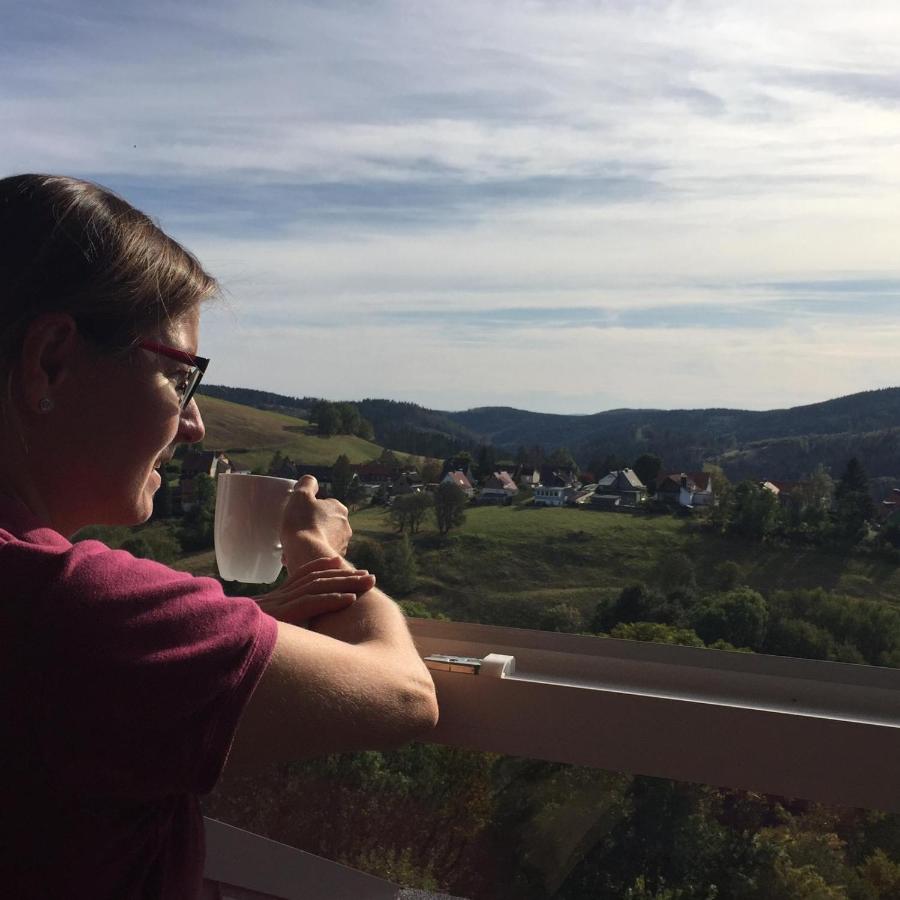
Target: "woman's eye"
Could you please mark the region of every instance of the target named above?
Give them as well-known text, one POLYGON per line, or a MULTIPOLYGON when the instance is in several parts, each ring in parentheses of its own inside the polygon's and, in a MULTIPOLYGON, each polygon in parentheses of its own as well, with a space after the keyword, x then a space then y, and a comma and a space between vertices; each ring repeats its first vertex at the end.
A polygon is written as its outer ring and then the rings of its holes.
POLYGON ((189 383, 190 373, 179 371, 170 376, 170 378, 176 390, 180 393, 184 393, 189 383))

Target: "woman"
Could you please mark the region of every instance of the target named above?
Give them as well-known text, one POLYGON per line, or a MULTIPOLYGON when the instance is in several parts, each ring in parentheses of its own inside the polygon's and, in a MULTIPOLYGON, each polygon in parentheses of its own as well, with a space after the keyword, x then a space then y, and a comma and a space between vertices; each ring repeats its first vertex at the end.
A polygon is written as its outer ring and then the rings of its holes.
POLYGON ((204 838, 197 797, 212 788, 225 765, 260 765, 334 751, 397 744, 433 726, 437 713, 433 685, 395 605, 341 558, 351 534, 346 509, 335 501, 317 500, 315 479, 303 478, 286 507, 282 537, 289 576, 284 586, 258 604, 246 598, 225 598, 219 585, 89 541, 72 544, 68 538, 88 524, 138 524, 149 517, 162 466, 180 443, 201 441, 205 430, 193 395, 207 363, 198 354, 200 304, 216 292, 216 284, 192 256, 130 205, 96 185, 68 178, 26 174, 0 180, 0 366, 5 386, 0 403, 0 697, 3 827, 0 837, 0 882, 8 897, 193 897, 200 891, 204 838))

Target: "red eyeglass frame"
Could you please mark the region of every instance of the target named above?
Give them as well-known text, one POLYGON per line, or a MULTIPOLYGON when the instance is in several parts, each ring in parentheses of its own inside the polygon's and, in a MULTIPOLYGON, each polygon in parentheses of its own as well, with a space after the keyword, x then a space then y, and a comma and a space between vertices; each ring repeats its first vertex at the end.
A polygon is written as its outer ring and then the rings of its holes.
POLYGON ((209 364, 210 360, 207 358, 191 354, 177 348, 149 340, 142 340, 135 346, 181 362, 191 366, 193 370, 190 375, 191 380, 185 392, 180 401, 180 406, 183 410, 190 401, 201 381, 209 364))

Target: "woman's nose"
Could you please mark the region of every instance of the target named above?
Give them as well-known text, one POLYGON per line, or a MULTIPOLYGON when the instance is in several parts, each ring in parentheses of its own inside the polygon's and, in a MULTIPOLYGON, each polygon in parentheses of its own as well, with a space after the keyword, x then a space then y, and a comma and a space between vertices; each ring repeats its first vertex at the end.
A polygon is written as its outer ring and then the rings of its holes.
POLYGON ((197 402, 192 398, 182 412, 180 417, 178 433, 176 437, 176 442, 183 443, 196 443, 202 441, 205 434, 205 428, 197 402))

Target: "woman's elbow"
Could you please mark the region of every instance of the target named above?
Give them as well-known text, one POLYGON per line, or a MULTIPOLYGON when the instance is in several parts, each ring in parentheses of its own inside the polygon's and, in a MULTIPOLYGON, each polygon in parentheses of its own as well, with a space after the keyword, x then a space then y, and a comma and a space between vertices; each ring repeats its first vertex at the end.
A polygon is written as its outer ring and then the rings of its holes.
POLYGON ((419 721, 421 729, 425 732, 429 732, 435 728, 439 719, 439 708, 436 691, 433 681, 429 677, 427 680, 427 685, 423 685, 422 694, 419 703, 419 721))
POLYGON ((396 747, 413 740, 425 740, 437 724, 439 715, 438 703, 434 685, 427 673, 423 676, 418 676, 404 680, 394 694, 394 707, 382 723, 387 726, 383 735, 382 748, 396 747))
POLYGON ((411 735, 410 739, 423 736, 434 729, 438 721, 439 715, 438 701, 434 684, 427 670, 406 683, 404 703, 405 715, 411 735))

